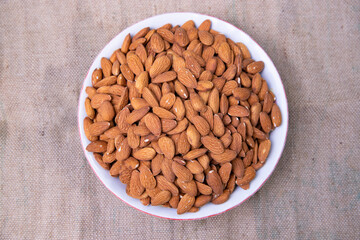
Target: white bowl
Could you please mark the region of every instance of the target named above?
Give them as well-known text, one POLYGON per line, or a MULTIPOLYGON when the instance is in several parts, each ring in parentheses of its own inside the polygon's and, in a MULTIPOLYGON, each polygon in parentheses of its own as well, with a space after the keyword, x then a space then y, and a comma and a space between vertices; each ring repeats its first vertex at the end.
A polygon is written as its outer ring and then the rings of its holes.
POLYGON ((286 96, 284 88, 278 72, 270 58, 266 53, 251 37, 241 30, 227 22, 213 17, 195 13, 168 13, 148 18, 125 29, 109 42, 95 59, 91 66, 83 84, 79 99, 78 116, 78 122, 81 140, 85 155, 90 165, 97 176, 108 189, 119 198, 129 205, 141 211, 154 216, 170 219, 185 220, 191 220, 204 218, 222 213, 231 209, 241 204, 259 190, 273 172, 281 156, 286 140, 288 125, 288 108, 286 96), (258 171, 248 190, 244 190, 237 186, 227 202, 219 205, 215 205, 210 203, 200 208, 199 212, 193 213, 187 213, 177 216, 176 209, 166 208, 158 206, 143 206, 139 200, 128 196, 125 191, 125 185, 120 182, 118 178, 111 177, 108 171, 103 169, 96 161, 92 153, 86 151, 85 148, 90 142, 85 136, 83 128, 83 120, 86 116, 84 104, 86 97, 85 88, 91 85, 91 74, 95 68, 100 68, 100 61, 101 57, 105 57, 109 58, 114 51, 121 47, 123 40, 128 33, 133 35, 145 27, 157 28, 167 23, 171 23, 173 26, 182 24, 190 19, 194 21, 197 27, 206 19, 211 19, 213 29, 222 33, 236 42, 243 42, 248 48, 253 59, 262 61, 266 64, 261 76, 267 81, 270 88, 276 96, 276 101, 282 113, 282 124, 269 135, 272 143, 271 150, 265 165, 258 171))

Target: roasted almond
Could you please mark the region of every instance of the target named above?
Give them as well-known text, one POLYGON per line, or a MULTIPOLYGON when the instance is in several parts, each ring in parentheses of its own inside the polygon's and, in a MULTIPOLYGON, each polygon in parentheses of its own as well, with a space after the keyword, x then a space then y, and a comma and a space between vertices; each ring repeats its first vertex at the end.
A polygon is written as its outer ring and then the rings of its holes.
POLYGON ((211 136, 205 136, 201 138, 201 140, 202 144, 211 152, 215 154, 220 154, 224 152, 224 147, 222 142, 218 138, 211 136))

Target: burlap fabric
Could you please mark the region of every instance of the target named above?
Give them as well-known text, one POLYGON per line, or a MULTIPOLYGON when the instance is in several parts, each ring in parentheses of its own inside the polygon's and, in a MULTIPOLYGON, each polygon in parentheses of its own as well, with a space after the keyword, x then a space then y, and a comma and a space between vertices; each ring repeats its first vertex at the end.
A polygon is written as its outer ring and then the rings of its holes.
POLYGON ((360 239, 360 168, 359 164, 360 112, 360 1, 286 1, 205 1, 129 1, 5 1, 0 1, 0 239, 360 239), (76 120, 78 97, 82 82, 94 58, 107 42, 124 28, 153 15, 176 11, 190 11, 209 14, 227 21, 242 29, 253 37, 265 50, 273 60, 282 78, 287 93, 290 115, 288 138, 284 153, 274 173, 260 191, 240 206, 221 215, 198 221, 173 221, 156 218, 140 212, 128 206, 107 190, 93 173, 84 156, 80 143, 76 120))

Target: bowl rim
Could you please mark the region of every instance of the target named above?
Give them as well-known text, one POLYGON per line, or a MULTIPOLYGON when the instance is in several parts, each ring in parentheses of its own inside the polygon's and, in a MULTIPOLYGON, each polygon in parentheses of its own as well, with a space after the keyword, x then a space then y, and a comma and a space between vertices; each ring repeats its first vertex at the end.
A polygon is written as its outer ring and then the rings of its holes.
POLYGON ((288 104, 287 97, 284 85, 280 75, 275 65, 270 57, 264 49, 248 34, 238 27, 226 21, 210 15, 192 12, 170 12, 166 13, 154 15, 137 22, 127 27, 114 36, 111 40, 107 42, 103 48, 98 53, 91 64, 85 78, 82 83, 82 87, 79 94, 78 105, 78 112, 77 116, 78 120, 78 130, 80 137, 80 141, 83 151, 88 163, 93 171, 97 177, 106 188, 119 199, 126 204, 131 207, 139 211, 152 216, 164 219, 173 220, 199 220, 211 217, 222 214, 240 205, 246 201, 261 189, 273 173, 281 157, 285 147, 287 138, 288 130, 289 119, 288 112, 288 104), (190 14, 199 15, 203 17, 213 18, 217 20, 226 24, 230 25, 238 30, 243 34, 249 37, 264 53, 268 58, 273 65, 276 72, 278 76, 284 93, 286 110, 286 126, 284 142, 281 148, 279 156, 274 166, 271 170, 269 174, 266 178, 260 185, 257 189, 246 198, 237 204, 220 212, 201 217, 195 218, 174 218, 157 215, 144 211, 132 205, 120 197, 105 184, 102 179, 95 170, 90 161, 87 155, 87 152, 83 142, 81 131, 82 121, 83 121, 80 117, 80 109, 83 104, 81 101, 81 97, 85 87, 85 82, 88 77, 90 73, 91 67, 96 59, 98 58, 105 47, 115 38, 120 34, 138 23, 147 21, 152 18, 169 15, 173 14, 190 14))

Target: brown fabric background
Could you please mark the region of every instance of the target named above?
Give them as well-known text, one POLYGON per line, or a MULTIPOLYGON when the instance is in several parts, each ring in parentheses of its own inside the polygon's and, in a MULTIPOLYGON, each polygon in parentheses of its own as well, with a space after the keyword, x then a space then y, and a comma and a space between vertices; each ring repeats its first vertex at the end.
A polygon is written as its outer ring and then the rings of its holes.
POLYGON ((92 1, 88 0, 66 1, 12 1, 2 0, 0 7, 0 239, 296 239, 360 239, 360 168, 359 164, 360 112, 360 2, 348 0, 292 1, 285 0, 275 1, 186 1, 171 0, 165 1, 92 1), (242 205, 221 215, 198 221, 170 221, 149 216, 126 205, 106 189, 96 177, 85 159, 80 143, 77 127, 77 102, 82 82, 94 58, 108 41, 126 27, 153 15, 175 11, 192 11, 215 16, 231 23, 247 32, 265 49, 277 67, 284 83, 289 103, 290 119, 288 138, 284 153, 274 173, 262 189, 242 205))

